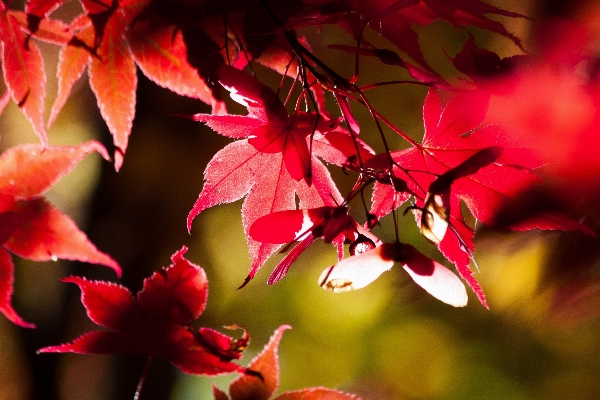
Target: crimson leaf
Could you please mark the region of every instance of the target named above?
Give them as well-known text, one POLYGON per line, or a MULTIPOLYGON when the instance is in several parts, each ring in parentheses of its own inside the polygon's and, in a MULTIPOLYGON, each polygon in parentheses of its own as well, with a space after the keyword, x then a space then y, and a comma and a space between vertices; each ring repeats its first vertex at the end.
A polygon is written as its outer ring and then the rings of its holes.
MULTIPOLYGON (((539 165, 528 149, 516 146, 510 141, 501 127, 494 125, 481 126, 487 114, 489 96, 476 92, 460 94, 453 98, 443 107, 437 92, 433 89, 428 92, 423 111, 425 133, 422 143, 402 151, 392 152, 392 159, 404 169, 394 167, 395 175, 407 182, 410 191, 416 195, 415 202, 416 207, 423 209, 429 188, 436 179, 456 167, 483 148, 500 145, 504 150, 494 163, 484 166, 469 177, 461 173, 453 184, 449 201, 451 230, 439 244, 440 251, 455 264, 459 272, 477 294, 482 304, 486 305, 483 293, 469 268, 470 257, 473 251, 473 230, 465 224, 460 211, 460 199, 465 202, 476 219, 486 223, 491 222, 496 211, 522 190, 539 182, 539 178, 531 171, 539 165)), ((393 202, 389 199, 407 200, 407 193, 399 196, 391 186, 376 182, 373 195, 374 206, 372 212, 380 217, 400 206, 402 201, 393 202)), ((547 228, 572 230, 574 225, 547 220, 547 228)))
POLYGON ((16 313, 11 304, 14 276, 14 266, 7 250, 25 258, 37 261, 50 261, 58 258, 81 261, 105 265, 113 269, 120 276, 121 270, 117 262, 94 246, 69 217, 63 214, 41 196, 62 177, 68 173, 88 154, 97 151, 104 157, 108 158, 106 151, 98 142, 89 142, 73 147, 51 146, 45 148, 41 145, 22 145, 8 149, 0 158, 0 244, 2 248, 0 259, 0 309, 14 324, 33 328, 33 324, 27 323, 16 313))
MULTIPOLYGON (((358 399, 353 395, 343 393, 336 390, 318 387, 286 392, 274 397, 273 396, 279 384, 279 373, 278 348, 284 331, 291 328, 289 325, 282 325, 274 333, 260 354, 253 359, 247 368, 255 373, 247 374, 239 377, 230 384, 229 391, 232 400, 267 400, 271 398, 279 400, 283 399, 292 400, 316 400, 320 399, 343 400, 358 399)), ((227 394, 216 387, 213 386, 213 393, 216 400, 224 400, 228 399, 227 394)))
POLYGON ((110 282, 92 281, 77 277, 66 277, 63 281, 77 284, 82 292, 81 300, 86 309, 88 317, 98 325, 109 329, 100 331, 91 331, 80 336, 70 343, 42 348, 38 352, 70 352, 92 354, 122 353, 163 357, 185 373, 212 375, 233 372, 245 372, 245 369, 229 360, 240 357, 244 346, 239 346, 239 342, 219 333, 205 328, 194 333, 191 323, 201 315, 205 308, 208 291, 206 276, 203 269, 183 258, 188 248, 184 247, 171 257, 173 264, 155 273, 144 281, 143 289, 135 297, 124 287, 110 282))
MULTIPOLYGON (((346 131, 336 130, 338 125, 313 113, 287 115, 286 109, 270 88, 233 67, 226 66, 220 69, 220 83, 231 92, 233 99, 246 106, 249 112, 247 116, 196 114, 193 118, 203 122, 221 134, 239 139, 218 152, 209 163, 205 171, 205 184, 199 197, 188 216, 188 230, 193 220, 202 211, 217 204, 228 203, 246 197, 242 209, 242 218, 252 261, 248 278, 253 278, 257 271, 277 249, 279 245, 254 241, 248 233, 251 225, 261 216, 278 211, 296 209, 295 195, 299 196, 301 208, 313 208, 340 204, 342 199, 326 168, 316 155, 333 162, 345 161, 354 154, 347 154, 348 149, 354 149, 352 137, 346 131), (313 155, 308 153, 308 134, 316 127, 313 155), (328 130, 334 131, 333 140, 328 140, 328 130)), ((366 160, 370 155, 370 149, 363 145, 359 150, 366 160)))

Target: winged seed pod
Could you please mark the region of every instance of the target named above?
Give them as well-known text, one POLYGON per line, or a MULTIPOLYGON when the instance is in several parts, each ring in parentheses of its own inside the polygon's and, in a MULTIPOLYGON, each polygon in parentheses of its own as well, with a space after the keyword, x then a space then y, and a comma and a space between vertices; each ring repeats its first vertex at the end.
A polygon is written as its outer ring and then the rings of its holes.
POLYGON ((421 216, 421 224, 420 229, 422 234, 429 240, 435 244, 439 244, 444 237, 449 224, 450 212, 450 191, 452 183, 457 179, 474 174, 484 167, 492 163, 497 160, 503 151, 503 148, 498 146, 491 146, 478 151, 457 166, 449 170, 435 179, 430 185, 425 200, 421 216))
POLYGON ((319 279, 319 286, 337 293, 362 288, 368 285, 378 278, 384 272, 390 270, 395 263, 399 261, 415 282, 433 296, 439 300, 455 307, 462 307, 467 304, 468 298, 464 284, 454 273, 444 266, 425 256, 410 245, 398 243, 385 243, 380 246, 360 254, 346 258, 335 265, 324 270, 319 279))

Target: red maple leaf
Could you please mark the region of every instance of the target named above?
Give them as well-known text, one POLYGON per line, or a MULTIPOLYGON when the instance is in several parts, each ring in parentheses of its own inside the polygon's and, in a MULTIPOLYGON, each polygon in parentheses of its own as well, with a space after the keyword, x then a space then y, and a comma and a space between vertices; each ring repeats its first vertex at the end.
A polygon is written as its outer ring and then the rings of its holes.
POLYGON ((13 290, 14 268, 9 251, 21 257, 36 261, 46 261, 60 259, 76 260, 105 265, 113 269, 120 276, 121 268, 112 258, 98 250, 77 227, 69 217, 63 214, 43 197, 44 193, 62 177, 71 171, 87 154, 97 151, 105 158, 109 158, 105 149, 98 142, 88 142, 74 147, 51 146, 45 148, 40 145, 23 145, 11 148, 4 152, 0 159, 0 311, 14 323, 26 327, 35 326, 26 322, 18 315, 12 306, 11 301, 13 290))
MULTIPOLYGON (((233 202, 246 196, 242 209, 242 218, 252 262, 248 279, 253 278, 256 272, 277 249, 280 244, 260 243, 249 237, 250 226, 261 216, 283 210, 296 209, 296 194, 300 200, 300 208, 313 208, 340 204, 342 199, 326 168, 317 156, 341 166, 353 155, 354 142, 349 133, 337 129, 337 124, 314 113, 288 115, 285 108, 270 88, 233 67, 224 66, 220 71, 220 81, 231 93, 234 99, 247 107, 249 112, 247 116, 196 114, 193 119, 204 122, 220 134, 239 139, 218 152, 209 163, 205 171, 205 184, 199 197, 188 216, 188 230, 193 220, 202 211, 217 204, 233 202), (313 155, 309 153, 310 139, 311 134, 313 155), (315 134, 310 133, 316 128, 315 134)), ((363 159, 367 159, 371 154, 369 149, 361 144, 360 149, 363 159)))
MULTIPOLYGON (((377 182, 374 187, 372 212, 379 217, 387 214, 407 200, 410 194, 415 194, 415 207, 424 209, 432 185, 437 179, 455 168, 472 156, 491 146, 503 148, 502 154, 488 165, 479 165, 480 169, 475 173, 458 177, 451 185, 451 193, 446 202, 450 211, 449 220, 450 228, 439 244, 440 251, 456 266, 458 271, 474 290, 482 304, 486 305, 483 293, 469 268, 470 258, 473 252, 473 230, 465 223, 460 210, 460 200, 464 201, 475 218, 486 224, 493 221, 494 213, 525 188, 539 183, 539 178, 532 170, 540 165, 529 149, 517 146, 509 140, 502 128, 496 125, 482 125, 487 115, 489 96, 478 92, 470 92, 457 95, 443 107, 436 90, 431 89, 428 94, 423 109, 425 133, 421 144, 414 143, 412 148, 390 154, 395 162, 394 175, 408 183, 409 192, 397 193, 392 186, 377 182)), ((586 228, 567 219, 548 216, 541 221, 533 221, 518 228, 523 229, 539 228, 573 230, 586 228)), ((418 218, 422 212, 417 211, 418 218)))
POLYGON ((284 249, 288 248, 296 241, 300 241, 281 261, 275 268, 268 280, 267 284, 274 284, 286 275, 290 266, 310 244, 320 237, 327 243, 335 243, 338 248, 338 259, 344 258, 343 243, 347 240, 352 243, 350 247, 352 249, 360 244, 373 247, 381 243, 379 239, 356 222, 348 213, 347 207, 343 206, 334 207, 324 206, 319 208, 281 211, 265 215, 257 219, 250 227, 249 234, 252 239, 267 243, 289 243, 284 249))
MULTIPOLYGON (((470 34, 462 49, 452 60, 453 64, 457 70, 468 76, 479 89, 484 88, 493 92, 491 84, 494 78, 497 78, 509 72, 520 62, 525 60, 530 56, 521 55, 501 59, 497 54, 491 51, 477 47, 475 43, 474 35, 470 34)), ((502 88, 498 87, 496 91, 502 88)))
POLYGON ((13 100, 31 123, 36 134, 44 145, 48 145, 48 140, 44 120, 44 105, 46 94, 45 88, 46 78, 42 55, 36 43, 32 40, 26 29, 25 15, 21 12, 6 9, 4 2, 0 2, 0 46, 2 50, 1 59, 4 79, 13 100))
MULTIPOLYGON (((127 26, 127 21, 121 10, 108 4, 104 6, 105 18, 101 31, 97 30, 93 18, 83 15, 79 16, 71 23, 70 27, 77 39, 60 50, 57 74, 59 81, 59 92, 52 108, 49 124, 53 122, 69 95, 72 86, 88 66, 90 86, 95 94, 101 114, 113 136, 114 143, 117 148, 115 155, 115 169, 120 168, 127 145, 135 110, 137 78, 135 64, 123 36, 127 26)), ((91 10, 101 8, 102 3, 98 2, 91 10)), ((88 13, 93 13, 88 8, 88 13)))
POLYGON ((208 283, 203 269, 183 258, 187 250, 185 246, 171 257, 173 263, 145 279, 142 288, 135 298, 127 288, 110 282, 92 281, 77 277, 66 278, 62 281, 78 284, 82 292, 81 300, 86 309, 88 317, 96 324, 108 329, 84 333, 72 342, 43 348, 38 352, 71 352, 85 354, 100 354, 121 353, 164 358, 185 373, 209 375, 237 372, 243 373, 248 370, 230 361, 239 358, 248 341, 247 334, 238 341, 211 329, 203 328, 196 331, 191 327, 192 322, 200 316, 205 309, 208 292, 208 283))
POLYGON ((60 21, 51 19, 46 16, 62 2, 29 1, 26 5, 26 13, 20 11, 7 9, 4 2, 0 3, 0 41, 2 49, 1 60, 4 79, 11 97, 32 125, 35 133, 44 145, 48 144, 47 133, 44 118, 46 91, 46 76, 42 55, 33 37, 55 44, 64 45, 73 37, 66 25, 60 21))
MULTIPOLYGON (((118 2, 82 0, 86 13, 74 19, 70 26, 76 37, 60 50, 57 74, 59 81, 59 90, 48 121, 52 124, 65 103, 73 86, 87 67, 90 85, 95 94, 100 111, 112 135, 116 147, 115 166, 117 170, 121 167, 131 131, 135 111, 137 82, 136 63, 147 77, 159 85, 179 94, 199 99, 213 106, 213 111, 224 112, 224 105, 208 87, 205 78, 187 59, 187 50, 180 25, 160 17, 147 1, 118 2)), ((207 35, 207 41, 212 39, 207 35)))
POLYGON ((359 400, 356 396, 331 389, 319 387, 285 392, 273 397, 279 385, 279 374, 278 347, 284 331, 291 328, 289 325, 281 325, 274 333, 260 354, 253 359, 248 366, 248 369, 259 374, 250 374, 241 376, 232 382, 229 387, 229 395, 215 386, 213 386, 213 393, 216 400, 264 400, 272 399, 275 400, 299 400, 303 399, 308 400, 326 399, 331 400, 359 400))

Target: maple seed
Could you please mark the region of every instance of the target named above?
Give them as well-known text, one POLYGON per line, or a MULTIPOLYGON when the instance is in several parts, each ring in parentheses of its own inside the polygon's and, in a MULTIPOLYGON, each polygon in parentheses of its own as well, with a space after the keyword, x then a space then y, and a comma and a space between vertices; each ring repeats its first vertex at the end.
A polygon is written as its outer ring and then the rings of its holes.
POLYGON ((362 234, 358 234, 357 239, 350 243, 349 250, 350 255, 354 256, 355 255, 360 254, 373 249, 377 246, 376 245, 373 240, 369 238, 362 234))
POLYGON ((445 235, 449 224, 450 212, 450 191, 452 183, 456 180, 460 178, 475 174, 482 168, 492 163, 498 159, 503 152, 503 148, 498 146, 491 146, 478 151, 461 163, 438 177, 430 184, 428 192, 426 196, 421 218, 421 233, 429 240, 435 244, 439 244, 443 239, 445 235))
POLYGON ((324 287, 324 289, 336 292, 339 292, 347 290, 351 290, 353 288, 344 289, 352 284, 352 282, 348 280, 333 279, 329 279, 330 275, 336 265, 331 266, 324 271, 319 278, 319 286, 324 287))
POLYGON ((468 298, 464 284, 452 271, 440 264, 430 259, 416 250, 413 246, 399 243, 385 243, 376 248, 357 255, 352 256, 341 261, 336 265, 325 269, 319 279, 319 285, 325 289, 337 293, 362 288, 368 285, 378 278, 384 271, 389 271, 396 262, 401 263, 404 269, 418 285, 439 300, 455 307, 462 307, 467 304, 468 298))
POLYGON ((336 293, 359 289, 368 285, 378 278, 384 271, 389 271, 395 262, 393 256, 395 245, 392 243, 385 243, 381 246, 357 255, 352 256, 341 261, 337 264, 324 270, 318 281, 320 286, 336 293))
POLYGON ((439 244, 445 236, 449 223, 450 210, 449 209, 449 199, 450 195, 449 190, 442 194, 436 194, 428 193, 425 200, 425 205, 422 211, 421 220, 421 233, 428 239, 435 244, 439 244))
MULTIPOLYGON (((290 266, 300 255, 307 248, 318 238, 322 238, 327 244, 337 240, 347 240, 352 244, 350 249, 351 253, 358 251, 362 252, 373 248, 381 242, 378 238, 361 226, 348 213, 347 206, 324 206, 316 208, 278 211, 258 218, 249 229, 249 234, 252 239, 267 243, 287 243, 280 252, 290 251, 275 268, 268 280, 268 284, 274 284, 286 275, 290 266)), ((246 285, 251 277, 249 276, 240 288, 246 285)))

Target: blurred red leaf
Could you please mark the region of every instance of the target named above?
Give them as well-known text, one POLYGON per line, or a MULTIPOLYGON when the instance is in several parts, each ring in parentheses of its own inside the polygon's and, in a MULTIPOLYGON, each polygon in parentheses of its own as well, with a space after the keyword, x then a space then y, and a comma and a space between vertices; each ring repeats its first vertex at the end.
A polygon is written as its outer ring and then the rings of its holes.
MULTIPOLYGON (((567 211, 572 210, 573 199, 580 199, 590 206, 595 206, 600 195, 600 159, 595 151, 600 145, 598 130, 600 126, 600 78, 597 68, 597 55, 593 49, 594 37, 590 32, 592 28, 583 24, 575 25, 566 21, 554 20, 544 24, 536 34, 540 49, 539 53, 521 61, 511 73, 489 82, 482 90, 496 89, 490 104, 489 122, 510 124, 512 138, 532 147, 536 155, 546 164, 541 173, 550 178, 551 183, 545 195, 562 204, 558 207, 567 211)), ((589 212, 589 207, 583 211, 589 212)))
POLYGON ((24 222, 16 229, 4 244, 6 249, 24 258, 36 261, 48 261, 56 258, 81 261, 109 266, 120 276, 120 267, 110 256, 101 252, 90 242, 85 234, 81 232, 70 218, 62 213, 43 198, 38 198, 25 201, 18 201, 11 211, 20 216, 24 222))
POLYGON ((14 275, 12 262, 6 250, 28 259, 39 261, 62 259, 75 260, 105 265, 111 268, 120 276, 121 270, 117 262, 105 253, 99 251, 77 227, 71 219, 62 213, 41 196, 63 176, 70 172, 87 154, 98 151, 103 157, 108 158, 106 151, 98 142, 89 142, 73 147, 31 145, 22 145, 8 149, 0 158, 0 243, 3 247, 0 265, 0 309, 13 323, 26 327, 33 327, 18 316, 10 303, 12 295, 14 275))
MULTIPOLYGON (((470 25, 498 33, 510 39, 516 45, 521 47, 521 41, 506 29, 503 24, 485 16, 487 14, 498 15, 515 18, 523 18, 524 16, 514 12, 506 11, 494 6, 475 0, 402 0, 393 2, 385 0, 366 1, 352 0, 347 3, 363 17, 359 21, 354 21, 354 25, 358 22, 362 24, 368 23, 412 58, 423 67, 428 66, 421 52, 418 42, 418 34, 412 29, 413 24, 424 26, 429 24, 436 20, 444 20, 457 27, 470 25)), ((357 29, 353 26, 350 31, 357 29)))

